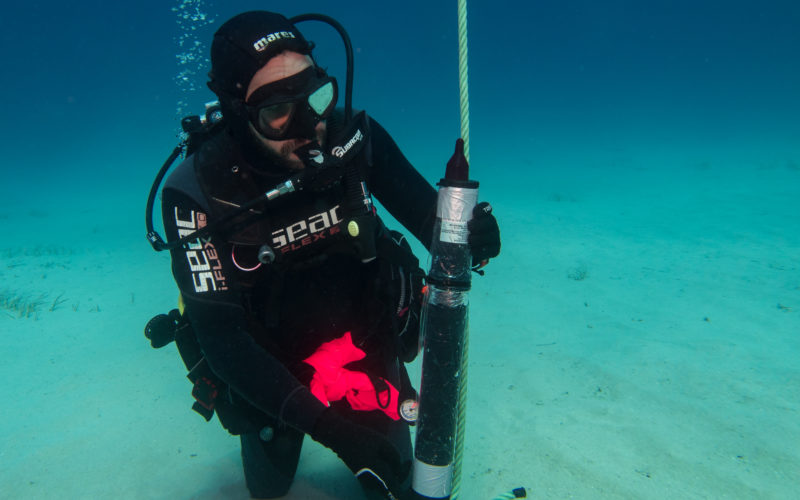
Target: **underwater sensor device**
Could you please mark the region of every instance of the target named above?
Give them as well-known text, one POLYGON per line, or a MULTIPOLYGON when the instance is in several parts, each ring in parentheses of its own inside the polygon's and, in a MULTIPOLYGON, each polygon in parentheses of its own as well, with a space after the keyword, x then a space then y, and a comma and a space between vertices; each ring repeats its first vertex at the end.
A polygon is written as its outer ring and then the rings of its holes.
POLYGON ((471 266, 472 258, 467 238, 469 233, 467 226, 477 201, 479 183, 469 179, 469 167, 463 151, 465 142, 458 138, 455 152, 448 163, 444 179, 440 179, 433 241, 431 248, 431 264, 427 279, 428 288, 422 310, 421 331, 424 340, 422 370, 413 471, 412 487, 417 499, 449 499, 451 494, 456 435, 458 420, 461 368, 464 344, 468 326, 468 297, 471 286, 471 266))

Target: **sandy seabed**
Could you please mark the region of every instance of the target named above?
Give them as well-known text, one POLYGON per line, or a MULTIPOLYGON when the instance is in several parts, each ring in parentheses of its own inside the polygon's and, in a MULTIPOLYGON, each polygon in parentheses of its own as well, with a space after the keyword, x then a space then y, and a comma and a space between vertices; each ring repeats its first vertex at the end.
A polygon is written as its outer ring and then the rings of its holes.
MULTIPOLYGON (((503 252, 474 283, 471 298, 469 393, 461 499, 486 499, 524 485, 532 498, 795 498, 800 484, 800 171, 792 161, 778 160, 732 165, 703 162, 658 169, 640 160, 602 171, 561 165, 545 177, 531 172, 529 182, 483 182, 482 197, 493 204, 503 232, 503 252)), ((0 303, 0 339, 3 416, 0 426, 0 498, 247 498, 236 439, 191 411, 190 386, 174 346, 154 351, 141 333, 149 317, 174 307, 176 295, 167 255, 152 253, 143 236, 142 196, 88 203, 89 198, 0 204, 0 303)), ((336 455, 307 439, 291 499, 358 499, 359 486, 336 455)))

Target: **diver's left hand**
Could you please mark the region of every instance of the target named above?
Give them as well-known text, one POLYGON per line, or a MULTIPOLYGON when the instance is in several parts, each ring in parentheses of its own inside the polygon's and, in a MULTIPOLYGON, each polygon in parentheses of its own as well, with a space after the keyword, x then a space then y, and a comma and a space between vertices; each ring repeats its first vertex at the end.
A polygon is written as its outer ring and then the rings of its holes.
POLYGON ((487 202, 481 202, 473 209, 473 217, 468 223, 469 234, 468 241, 473 259, 473 266, 481 267, 487 263, 489 259, 499 255, 501 245, 499 227, 496 219, 492 213, 492 206, 487 202))

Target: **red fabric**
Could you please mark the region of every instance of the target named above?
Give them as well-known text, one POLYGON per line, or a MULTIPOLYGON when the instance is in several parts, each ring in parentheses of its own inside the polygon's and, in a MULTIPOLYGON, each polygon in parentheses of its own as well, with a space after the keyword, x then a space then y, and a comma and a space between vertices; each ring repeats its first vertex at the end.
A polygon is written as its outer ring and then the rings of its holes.
POLYGON ((379 394, 369 376, 365 373, 344 368, 349 363, 363 359, 367 355, 353 344, 350 332, 346 332, 342 337, 323 343, 311 356, 304 360, 315 369, 310 385, 310 390, 326 407, 332 402, 345 398, 353 409, 363 411, 380 410, 394 420, 399 420, 398 407, 399 391, 383 378, 379 379, 386 386, 379 394))

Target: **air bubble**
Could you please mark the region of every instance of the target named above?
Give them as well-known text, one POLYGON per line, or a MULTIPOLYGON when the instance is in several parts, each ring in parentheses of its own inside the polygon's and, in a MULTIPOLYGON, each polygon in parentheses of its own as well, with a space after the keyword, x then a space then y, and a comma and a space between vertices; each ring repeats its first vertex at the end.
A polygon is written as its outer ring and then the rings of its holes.
POLYGON ((188 103, 196 100, 192 94, 205 87, 199 84, 197 79, 204 76, 210 63, 207 56, 209 51, 205 41, 200 38, 204 28, 214 23, 216 18, 208 13, 209 8, 207 0, 178 0, 177 5, 170 10, 176 13, 176 22, 180 33, 175 39, 178 51, 176 55, 178 71, 174 79, 181 93, 181 97, 177 103, 176 116, 182 119, 188 108, 188 103))

